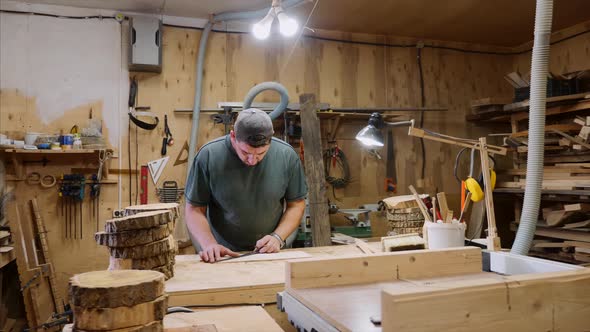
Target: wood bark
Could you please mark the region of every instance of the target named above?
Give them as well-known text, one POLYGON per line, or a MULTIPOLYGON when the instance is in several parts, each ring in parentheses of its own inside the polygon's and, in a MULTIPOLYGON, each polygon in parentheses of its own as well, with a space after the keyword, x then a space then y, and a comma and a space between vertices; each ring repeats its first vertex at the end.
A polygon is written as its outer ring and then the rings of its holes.
POLYGON ((162 254, 171 250, 175 247, 175 239, 171 235, 166 238, 158 241, 143 245, 131 247, 120 247, 122 248, 115 247, 109 248, 110 253, 111 257, 118 258, 123 258, 140 259, 154 256, 162 254))
POLYGON ((95 234, 95 239, 98 244, 110 247, 131 247, 149 243, 163 239, 169 236, 171 232, 170 225, 173 223, 169 223, 158 227, 112 233, 104 232, 99 232, 95 234))
POLYGON ((158 211, 152 211, 137 213, 137 214, 119 218, 107 220, 105 224, 105 232, 110 233, 121 232, 125 231, 158 227, 167 224, 173 220, 170 212, 165 210, 158 211))
POLYGON ((176 220, 180 215, 179 204, 177 203, 156 203, 152 204, 137 205, 131 206, 125 208, 126 215, 134 215, 138 213, 149 211, 158 211, 167 210, 172 213, 172 217, 176 220))
MULTIPOLYGON (((145 325, 131 327, 119 329, 109 330, 109 332, 163 332, 164 330, 163 324, 163 320, 155 321, 145 325)), ((78 329, 73 327, 73 324, 68 324, 63 328, 62 332, 95 332, 97 331, 78 329)))
POLYGON ((141 259, 130 259, 118 258, 110 257, 109 266, 108 270, 140 269, 139 270, 151 269, 160 266, 175 262, 175 255, 177 254, 177 250, 173 250, 154 256, 141 259))
POLYGON ((84 308, 113 308, 123 306, 131 306, 146 302, 153 301, 164 294, 164 275, 156 271, 126 270, 121 270, 117 271, 96 271, 84 273, 73 276, 70 280, 69 290, 71 305, 84 308))
POLYGON ((73 306, 74 319, 74 328, 85 330, 112 330, 131 327, 148 324, 155 321, 163 320, 167 310, 167 295, 163 295, 153 301, 141 303, 130 307, 126 306, 111 308, 88 308, 73 306))

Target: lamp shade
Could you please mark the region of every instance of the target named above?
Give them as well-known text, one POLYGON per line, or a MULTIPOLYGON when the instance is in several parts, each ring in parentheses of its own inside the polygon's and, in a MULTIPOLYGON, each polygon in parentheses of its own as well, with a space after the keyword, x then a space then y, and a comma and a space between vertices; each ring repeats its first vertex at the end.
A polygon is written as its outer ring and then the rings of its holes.
POLYGON ((373 125, 369 124, 360 131, 358 133, 355 138, 367 146, 374 147, 383 147, 384 143, 383 136, 380 130, 373 125))

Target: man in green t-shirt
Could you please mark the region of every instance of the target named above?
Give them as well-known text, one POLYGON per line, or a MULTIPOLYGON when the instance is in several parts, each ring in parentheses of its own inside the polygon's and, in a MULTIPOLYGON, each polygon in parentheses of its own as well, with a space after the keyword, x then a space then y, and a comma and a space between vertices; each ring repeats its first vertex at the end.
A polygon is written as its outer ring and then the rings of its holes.
POLYGON ((240 111, 231 133, 205 144, 196 155, 188 175, 185 192, 187 202, 185 214, 186 222, 193 244, 204 262, 214 262, 227 255, 237 256, 236 251, 251 251, 256 249, 261 253, 270 253, 277 252, 284 247, 288 237, 298 228, 304 211, 307 188, 301 162, 298 155, 291 146, 283 141, 273 137, 274 132, 271 118, 264 112, 253 108, 240 111))

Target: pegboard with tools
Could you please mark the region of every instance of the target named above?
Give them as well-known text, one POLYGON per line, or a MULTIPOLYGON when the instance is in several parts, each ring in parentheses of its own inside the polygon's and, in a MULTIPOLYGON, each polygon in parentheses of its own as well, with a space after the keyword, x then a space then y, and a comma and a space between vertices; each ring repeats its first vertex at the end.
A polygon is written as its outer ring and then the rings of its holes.
POLYGON ((83 203, 85 192, 86 179, 83 174, 64 174, 60 180, 59 195, 61 199, 61 208, 60 206, 61 215, 65 218, 64 223, 65 237, 71 239, 83 238, 83 203))

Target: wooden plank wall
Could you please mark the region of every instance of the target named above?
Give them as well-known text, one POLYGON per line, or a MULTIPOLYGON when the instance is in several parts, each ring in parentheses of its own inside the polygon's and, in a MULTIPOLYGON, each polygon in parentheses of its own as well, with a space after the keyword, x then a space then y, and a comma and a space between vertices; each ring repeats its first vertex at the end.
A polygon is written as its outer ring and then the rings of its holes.
MULTIPOLYGON (((557 32, 552 35, 551 40, 553 44, 550 51, 549 71, 556 74, 563 74, 583 70, 590 70, 590 21, 585 22, 557 32)), ((532 52, 527 52, 523 54, 515 56, 513 70, 523 74, 530 73, 532 52)), ((528 43, 521 46, 519 50, 531 49, 533 43, 528 43)))
MULTIPOLYGON (((415 48, 398 48, 327 41, 305 38, 292 50, 293 41, 277 38, 262 42, 255 40, 249 34, 211 33, 206 60, 203 99, 203 107, 215 107, 218 101, 241 101, 251 87, 263 81, 276 80, 286 86, 294 102, 302 92, 316 93, 318 101, 329 103, 335 107, 373 107, 380 106, 403 107, 418 106, 420 102, 415 48)), ((512 94, 510 88, 501 77, 515 67, 514 58, 509 56, 463 53, 450 50, 428 48, 423 50, 423 64, 425 84, 426 106, 449 108, 447 113, 426 113, 424 127, 439 132, 456 136, 476 137, 489 131, 464 122, 471 99, 512 94)), ((190 132, 190 115, 174 114, 174 108, 192 108, 194 98, 195 62, 200 34, 200 30, 164 27, 163 70, 161 74, 129 74, 139 80, 139 105, 148 105, 162 119, 166 113, 176 143, 167 150, 171 160, 162 175, 158 187, 165 180, 175 180, 183 187, 186 174, 186 165, 172 166, 190 132)), ((85 227, 84 241, 65 240, 62 233, 63 219, 58 216, 56 191, 23 185, 22 196, 37 197, 48 229, 48 238, 61 291, 64 296, 68 278, 75 273, 106 268, 108 263, 106 250, 96 245, 91 238, 91 227, 85 227)), ((383 180, 385 173, 385 161, 378 161, 354 140, 354 135, 364 125, 364 121, 342 121, 335 140, 349 159, 353 182, 344 189, 334 191, 338 200, 331 199, 342 208, 351 208, 364 203, 373 203, 384 197, 383 180)), ((48 131, 63 125, 59 118, 48 127, 40 127, 35 110, 35 100, 21 95, 13 89, 1 91, 1 131, 6 132, 14 129, 48 131)), ((434 179, 425 190, 432 193, 435 187, 451 196, 457 196, 459 188, 452 176, 452 167, 457 149, 434 142, 426 142, 426 178, 434 179)), ((418 140, 407 136, 405 129, 395 129, 396 158, 400 193, 405 193, 409 184, 417 184, 421 159, 418 140)), ((161 125, 152 132, 139 131, 139 165, 159 157, 163 133, 161 125)), ((223 126, 214 124, 206 113, 200 118, 199 145, 223 134, 223 126)), ((101 199, 101 216, 107 217, 118 204, 118 185, 104 185, 101 199)), ((413 42, 411 40, 381 36, 333 33, 324 33, 329 37, 389 43, 413 42)), ((67 112, 68 119, 86 119, 91 107, 97 115, 104 111, 99 103, 82 105, 67 112)), ((571 55, 579 52, 577 42, 563 42, 558 47, 571 48, 570 56, 562 59, 569 68, 575 68, 588 57, 571 55)), ((127 206, 129 186, 125 174, 120 182, 122 205, 127 206)), ((118 154, 124 169, 128 163, 127 140, 125 135, 118 154)), ((279 99, 274 93, 264 93, 255 101, 268 102, 279 99)), ((149 180, 149 202, 156 202, 155 185, 149 180)), ((33 165, 26 170, 46 173, 47 169, 33 165)), ((51 170, 56 175, 69 170, 57 167, 51 170)), ((73 167, 89 167, 86 160, 73 167)), ((131 146, 131 155, 134 162, 135 146, 131 146)), ((89 208, 85 204, 84 212, 87 219, 89 208)), ((124 99, 128 87, 122 85, 124 99)), ((114 160, 111 167, 117 167, 118 160, 114 160)), ((466 46, 446 42, 450 46, 466 46)), ((130 189, 135 193, 135 182, 130 189)), ((136 137, 132 128, 131 137, 136 137)))
MULTIPOLYGON (((293 41, 277 38, 262 42, 247 34, 225 33, 211 33, 205 67, 203 107, 215 107, 218 101, 241 101, 251 87, 263 81, 275 80, 285 85, 293 102, 303 92, 315 93, 319 102, 329 103, 335 107, 375 107, 380 106, 403 107, 420 106, 416 48, 395 48, 303 38, 294 49, 293 41)), ((464 136, 476 136, 487 132, 482 128, 473 128, 465 123, 464 116, 469 109, 469 100, 492 95, 505 95, 511 92, 501 78, 512 66, 511 56, 468 54, 448 50, 424 49, 423 54, 426 106, 450 108, 447 113, 426 113, 424 127, 451 135, 464 136)), ((151 105, 152 110, 162 115, 168 112, 170 125, 177 141, 168 154, 174 159, 190 131, 190 116, 171 113, 174 108, 191 108, 193 103, 194 66, 200 31, 166 27, 164 31, 164 68, 162 74, 139 78, 140 104, 151 105)), ((384 196, 385 161, 378 160, 361 147, 354 139, 356 132, 365 125, 365 121, 343 120, 336 136, 337 145, 347 154, 351 169, 353 182, 344 189, 335 191, 337 202, 341 207, 352 207, 364 203, 375 203, 384 196)), ((434 175, 435 180, 427 189, 436 187, 454 194, 459 190, 452 176, 452 166, 456 149, 436 143, 427 142, 426 179, 434 175)), ((408 184, 415 184, 419 176, 420 153, 418 140, 408 137, 405 129, 395 129, 397 168, 401 193, 406 192, 408 184)), ((140 132, 140 164, 159 157, 162 128, 154 132, 140 132)), ((213 125, 208 114, 203 114, 200 119, 199 146, 223 133, 223 125, 213 125)), ((377 42, 398 43, 401 39, 356 34, 326 33, 330 37, 377 42)), ((175 180, 183 185, 186 172, 185 165, 174 167, 168 165, 161 179, 175 180)), ((270 91, 258 97, 255 101, 266 102, 278 101, 278 96, 270 91)), ((153 192, 150 187, 150 199, 154 199, 153 192)), ((418 114, 407 114, 413 118, 418 114)))

